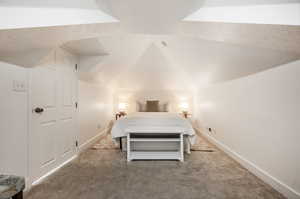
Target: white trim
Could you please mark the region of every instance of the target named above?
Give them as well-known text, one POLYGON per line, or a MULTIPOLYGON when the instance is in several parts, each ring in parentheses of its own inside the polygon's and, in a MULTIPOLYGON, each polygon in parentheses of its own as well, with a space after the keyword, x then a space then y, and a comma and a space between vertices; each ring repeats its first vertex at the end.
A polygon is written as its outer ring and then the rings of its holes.
POLYGON ((81 152, 87 149, 97 142, 101 135, 105 134, 108 130, 108 128, 103 129, 99 134, 98 134, 87 141, 79 146, 79 152, 81 152))
POLYGON ((28 103, 28 112, 27 125, 28 123, 27 132, 27 169, 28 183, 25 185, 28 185, 27 191, 28 190, 32 187, 34 173, 33 168, 33 152, 32 154, 33 148, 33 136, 31 132, 32 132, 33 128, 32 108, 32 84, 32 74, 33 68, 29 68, 28 71, 28 82, 27 91, 28 97, 27 95, 28 103))
POLYGON ((270 185, 285 196, 290 199, 300 199, 300 193, 299 193, 295 190, 268 173, 250 161, 244 158, 244 157, 237 153, 227 146, 219 141, 215 138, 211 136, 206 133, 201 132, 201 130, 197 128, 195 128, 200 134, 204 136, 210 141, 227 154, 234 159, 251 172, 262 180, 270 185))
POLYGON ((29 177, 25 177, 25 187, 24 192, 26 192, 30 190, 32 185, 31 184, 31 179, 29 177))
POLYGON ((32 186, 34 186, 40 183, 46 179, 48 177, 54 173, 67 164, 73 160, 77 158, 77 155, 75 155, 69 159, 57 167, 53 169, 38 179, 32 183, 32 186))

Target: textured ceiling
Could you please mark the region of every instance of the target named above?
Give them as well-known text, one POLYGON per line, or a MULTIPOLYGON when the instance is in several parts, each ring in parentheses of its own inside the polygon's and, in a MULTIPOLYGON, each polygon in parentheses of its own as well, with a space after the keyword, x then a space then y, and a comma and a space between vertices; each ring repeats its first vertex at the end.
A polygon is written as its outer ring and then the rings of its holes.
MULTIPOLYGON (((34 60, 40 59, 54 48, 61 47, 80 57, 80 78, 89 81, 93 81, 109 85, 115 88, 134 89, 194 89, 212 83, 230 80, 252 74, 300 59, 300 26, 223 23, 199 22, 182 22, 182 19, 204 6, 236 6, 278 3, 284 2, 279 0, 258 1, 252 0, 244 1, 230 0, 226 1, 214 0, 209 1, 199 0, 151 0, 130 0, 126 1, 112 0, 91 0, 85 1, 77 0, 73 1, 67 0, 40 1, 36 0, 23 1, 13 0, 8 1, 4 0, 0 4, 5 6, 44 7, 74 9, 100 9, 121 21, 117 23, 106 23, 35 28, 3 30, 0 31, 0 60, 28 67, 34 66, 34 60), (21 55, 30 55, 33 59, 29 59, 21 55)), ((285 3, 293 3, 298 1, 292 0, 285 3)))

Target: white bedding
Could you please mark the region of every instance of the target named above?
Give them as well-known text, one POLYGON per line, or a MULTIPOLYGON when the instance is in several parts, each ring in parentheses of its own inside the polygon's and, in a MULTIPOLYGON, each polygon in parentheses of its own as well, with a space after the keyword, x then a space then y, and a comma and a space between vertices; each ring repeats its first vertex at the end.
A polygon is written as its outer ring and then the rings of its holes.
POLYGON ((127 116, 116 121, 112 129, 112 137, 114 138, 123 137, 127 136, 128 132, 153 133, 174 133, 178 132, 179 133, 183 132, 184 135, 188 135, 190 143, 193 144, 195 141, 195 132, 188 120, 185 119, 175 113, 157 112, 137 112, 127 116))

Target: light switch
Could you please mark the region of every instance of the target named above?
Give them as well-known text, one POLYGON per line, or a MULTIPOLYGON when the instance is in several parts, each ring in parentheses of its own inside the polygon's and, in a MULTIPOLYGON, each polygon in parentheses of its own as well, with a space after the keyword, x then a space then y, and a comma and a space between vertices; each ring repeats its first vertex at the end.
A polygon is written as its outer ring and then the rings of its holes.
POLYGON ((26 92, 27 88, 26 87, 26 82, 24 81, 18 80, 14 80, 13 83, 13 91, 18 92, 26 92))

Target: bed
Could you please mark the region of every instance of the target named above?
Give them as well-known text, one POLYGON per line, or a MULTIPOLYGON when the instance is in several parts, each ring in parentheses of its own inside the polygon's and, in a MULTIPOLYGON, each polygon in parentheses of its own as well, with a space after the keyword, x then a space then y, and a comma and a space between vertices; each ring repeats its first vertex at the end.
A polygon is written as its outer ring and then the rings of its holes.
POLYGON ((190 153, 190 147, 195 141, 195 133, 189 121, 176 113, 160 112, 136 112, 116 121, 112 129, 112 138, 117 139, 126 138, 126 147, 122 147, 127 151, 127 160, 129 161, 139 159, 158 159, 177 160, 184 161, 184 151, 190 153))

